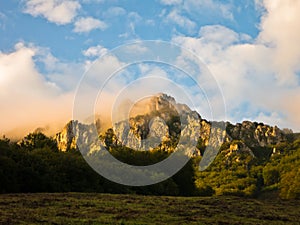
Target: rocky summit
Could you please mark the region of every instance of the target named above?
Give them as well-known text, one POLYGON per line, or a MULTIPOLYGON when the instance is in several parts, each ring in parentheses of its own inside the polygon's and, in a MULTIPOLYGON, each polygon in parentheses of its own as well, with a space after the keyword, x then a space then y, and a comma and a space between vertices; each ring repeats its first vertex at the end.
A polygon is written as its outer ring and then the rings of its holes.
MULTIPOLYGON (((254 156, 251 150, 258 147, 264 147, 277 144, 286 141, 290 135, 277 127, 255 122, 245 121, 234 125, 228 122, 214 122, 203 119, 197 112, 190 109, 187 105, 183 104, 177 103, 174 98, 165 94, 159 94, 146 100, 142 104, 143 112, 136 112, 127 120, 119 121, 104 132, 98 133, 99 139, 99 143, 107 148, 114 146, 125 146, 137 150, 151 150, 158 149, 166 151, 174 151, 179 146, 188 143, 197 147, 187 150, 186 154, 193 156, 202 155, 207 146, 219 147, 225 143, 231 143, 238 140, 238 144, 231 145, 230 150, 235 151, 239 150, 248 152, 254 156)), ((59 150, 64 151, 71 149, 76 149, 78 139, 88 139, 94 128, 100 131, 101 124, 98 120, 95 124, 82 124, 77 121, 70 121, 55 137, 59 150)), ((100 149, 94 147, 88 151, 92 152, 100 149)))

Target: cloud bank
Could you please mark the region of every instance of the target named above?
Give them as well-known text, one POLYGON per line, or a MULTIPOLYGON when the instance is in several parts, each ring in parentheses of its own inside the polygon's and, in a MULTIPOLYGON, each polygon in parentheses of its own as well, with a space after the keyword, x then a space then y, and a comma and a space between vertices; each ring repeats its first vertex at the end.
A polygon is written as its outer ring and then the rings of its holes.
POLYGON ((55 23, 59 25, 67 24, 71 22, 77 14, 77 12, 81 7, 81 6, 78 1, 64 0, 28 0, 25 5, 24 12, 29 14, 35 17, 40 16, 44 17, 45 18, 49 21, 55 23))
POLYGON ((201 28, 198 37, 175 36, 173 41, 191 50, 199 56, 208 66, 211 71, 219 82, 224 92, 224 96, 227 103, 228 117, 231 121, 237 121, 245 119, 261 120, 284 127, 287 126, 299 131, 300 122, 299 115, 300 109, 295 102, 299 102, 300 98, 299 77, 300 69, 299 65, 300 59, 300 48, 297 43, 300 39, 300 17, 299 13, 300 7, 300 2, 292 0, 283 1, 277 0, 266 0, 259 3, 265 8, 265 12, 261 19, 259 36, 253 39, 245 34, 240 34, 223 26, 217 25, 206 26, 201 28))
MULTIPOLYGON (((219 118, 237 122, 247 119, 265 122, 282 127, 289 127, 299 132, 300 122, 300 108, 298 104, 300 100, 300 44, 300 2, 296 0, 256 0, 257 8, 262 14, 258 25, 259 33, 255 38, 220 25, 211 24, 199 28, 197 23, 191 15, 208 12, 228 20, 234 20, 232 12, 232 4, 213 0, 205 1, 160 0, 161 4, 169 6, 158 18, 167 23, 187 31, 190 35, 185 36, 177 32, 172 41, 194 52, 208 67, 222 88, 227 105, 227 118, 219 118)), ((81 76, 93 63, 95 58, 105 54, 109 51, 102 44, 96 43, 80 50, 84 58, 77 62, 63 62, 51 54, 51 50, 31 44, 19 42, 11 52, 0 52, 0 100, 2 107, 0 113, 1 134, 21 136, 39 127, 45 127, 49 126, 54 129, 48 132, 53 133, 72 118, 72 110, 75 91, 81 76), (44 65, 41 70, 40 64, 44 65)), ((42 17, 53 23, 60 25, 70 24, 74 25, 73 36, 82 33, 87 34, 94 29, 105 30, 108 26, 104 21, 85 15, 78 15, 82 4, 87 4, 94 1, 47 0, 30 0, 25 2, 24 12, 35 17, 42 17)), ((126 16, 128 29, 124 35, 137 37, 136 24, 143 25, 147 19, 136 13, 131 12, 126 16)), ((104 18, 109 18, 109 14, 120 17, 128 12, 119 6, 108 9, 108 14, 103 13, 104 18)), ((104 94, 106 99, 104 103, 106 112, 109 113, 114 98, 109 89, 104 94)), ((122 64, 117 58, 106 60, 103 68, 108 70, 113 66, 122 64)), ((121 89, 126 83, 123 79, 108 88, 114 90, 121 89)), ((134 53, 147 50, 141 46, 130 50, 134 53)), ((145 91, 145 85, 141 88, 137 85, 136 94, 145 91)), ((149 74, 158 73, 158 69, 152 70, 149 74)), ((150 85, 147 90, 156 89, 150 85)), ((162 84, 162 88, 167 87, 162 84)))
POLYGON ((25 45, 22 43, 17 43, 13 52, 7 53, 0 53, 0 101, 2 106, 0 111, 1 133, 10 136, 19 138, 25 134, 38 128, 50 128, 50 130, 46 129, 46 133, 54 133, 67 121, 71 118, 72 108, 72 102, 73 96, 72 92, 64 92, 57 84, 46 79, 44 75, 37 70, 35 58, 41 50, 32 45, 25 45))

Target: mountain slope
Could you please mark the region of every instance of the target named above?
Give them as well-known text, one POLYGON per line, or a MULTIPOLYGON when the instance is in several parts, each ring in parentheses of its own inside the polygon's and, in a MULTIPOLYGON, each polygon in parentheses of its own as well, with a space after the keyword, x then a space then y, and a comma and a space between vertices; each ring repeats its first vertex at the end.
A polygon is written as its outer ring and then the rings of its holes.
MULTIPOLYGON (((144 102, 141 108, 146 109, 142 114, 132 117, 127 121, 121 121, 115 124, 114 129, 109 129, 105 132, 99 134, 105 143, 106 147, 123 145, 136 150, 150 150, 158 147, 163 150, 169 151, 173 151, 180 138, 186 136, 198 141, 197 149, 189 154, 195 156, 203 154, 205 147, 212 143, 216 146, 220 146, 224 142, 231 142, 238 139, 241 143, 234 148, 247 148, 254 151, 255 155, 255 149, 262 147, 262 148, 275 145, 281 142, 285 142, 291 135, 287 134, 276 126, 272 126, 261 123, 246 121, 234 125, 228 122, 219 122, 219 126, 202 118, 197 112, 193 111, 187 106, 183 104, 176 103, 175 99, 165 94, 159 94, 144 102), (195 123, 199 128, 199 132, 189 133, 185 125, 195 123)), ((70 121, 61 132, 57 134, 55 138, 61 151, 65 151, 69 149, 76 148, 76 141, 74 132, 82 136, 87 136, 88 130, 89 132, 93 124, 87 125, 81 124, 77 121, 70 121)), ((100 123, 96 123, 98 129, 100 123)))

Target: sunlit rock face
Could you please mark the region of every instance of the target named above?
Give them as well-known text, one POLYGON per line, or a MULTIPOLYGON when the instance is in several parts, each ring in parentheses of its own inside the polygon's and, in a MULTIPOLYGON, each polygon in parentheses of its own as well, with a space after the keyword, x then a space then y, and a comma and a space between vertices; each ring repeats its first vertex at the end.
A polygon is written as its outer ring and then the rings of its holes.
POLYGON ((115 124, 114 129, 116 135, 123 145, 136 150, 145 150, 162 149, 167 151, 173 150, 177 147, 171 144, 171 142, 178 142, 179 139, 188 136, 189 140, 197 140, 199 136, 199 131, 197 134, 194 130, 200 127, 200 116, 185 105, 176 103, 175 99, 164 94, 158 94, 158 95, 150 98, 144 99, 136 104, 131 110, 130 115, 136 115, 130 117, 129 120, 122 121, 115 124))
MULTIPOLYGON (((111 129, 97 133, 100 129, 99 124, 82 124, 76 121, 72 121, 67 124, 61 132, 57 134, 55 138, 59 148, 62 152, 71 149, 76 149, 79 141, 82 144, 87 143, 91 143, 95 137, 95 132, 100 137, 98 142, 87 150, 92 152, 100 149, 97 145, 101 145, 107 148, 117 146, 125 146, 137 150, 151 150, 158 149, 168 151, 172 151, 176 150, 177 145, 181 145, 195 143, 199 141, 205 146, 209 145, 219 147, 225 142, 230 142, 234 140, 241 140, 243 144, 239 149, 244 149, 245 151, 258 146, 263 147, 269 146, 286 140, 286 134, 276 126, 273 127, 265 124, 247 121, 234 125, 227 122, 210 122, 202 119, 198 113, 190 109, 187 105, 176 103, 175 99, 165 94, 157 94, 159 95, 144 99, 134 105, 128 114, 130 118, 116 122, 111 129)), ((200 155, 199 149, 191 148, 185 153, 191 156, 200 155)))
POLYGON ((62 151, 66 151, 73 148, 74 149, 76 149, 76 142, 75 137, 73 133, 73 124, 77 123, 74 121, 70 121, 69 123, 65 125, 65 126, 60 133, 56 134, 55 139, 57 143, 58 149, 62 151))
POLYGON ((258 146, 265 147, 269 145, 273 145, 280 142, 286 141, 286 136, 284 132, 280 130, 277 126, 274 126, 274 127, 260 123, 252 122, 248 121, 244 121, 244 122, 236 124, 237 125, 231 125, 227 126, 227 133, 232 139, 237 140, 242 140, 250 147, 254 147, 258 146))
POLYGON ((81 149, 83 154, 84 153, 91 152, 100 150, 100 148, 96 145, 100 143, 104 146, 104 141, 100 139, 98 139, 97 130, 96 126, 93 124, 82 124, 77 121, 70 121, 63 129, 60 133, 56 134, 55 138, 57 143, 58 149, 62 151, 75 150, 77 149, 79 144, 82 146, 85 144, 85 145, 90 146, 88 150, 81 149), (97 142, 94 141, 97 136, 97 142))

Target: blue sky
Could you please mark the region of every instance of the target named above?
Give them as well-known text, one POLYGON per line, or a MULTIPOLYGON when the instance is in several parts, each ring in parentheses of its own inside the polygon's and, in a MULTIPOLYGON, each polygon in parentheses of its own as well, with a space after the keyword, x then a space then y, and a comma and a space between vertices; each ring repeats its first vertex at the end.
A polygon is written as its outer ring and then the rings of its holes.
POLYGON ((220 9, 211 9, 207 6, 201 6, 193 11, 189 9, 182 11, 180 16, 192 21, 196 25, 190 29, 185 26, 179 25, 174 21, 166 19, 167 15, 170 14, 175 7, 171 5, 162 4, 158 1, 145 1, 141 2, 137 0, 123 1, 79 1, 80 7, 74 14, 72 21, 60 24, 59 20, 52 22, 41 13, 37 15, 32 16, 30 12, 26 13, 26 1, 1 1, 1 36, 0 49, 3 51, 10 51, 16 43, 20 41, 50 48, 53 55, 64 60, 82 60, 82 51, 90 46, 99 44, 109 49, 116 47, 134 39, 153 40, 159 39, 160 40, 170 41, 174 35, 181 34, 181 35, 198 36, 198 32, 201 26, 216 24, 220 24, 239 32, 245 33, 253 37, 257 35, 258 31, 257 27, 260 19, 260 13, 255 9, 255 5, 253 1, 235 1, 234 5, 229 1, 220 1, 218 4, 230 7, 229 15, 223 14, 220 9), (107 27, 102 30, 98 28, 85 32, 74 32, 74 24, 76 20, 83 17, 91 17, 103 21, 107 27))
MULTIPOLYGON (((298 42, 300 35, 300 19, 298 15, 300 3, 294 0, 157 0, 150 1, 122 0, 13 0, 0 2, 0 89, 0 100, 5 107, 1 111, 0 118, 6 118, 10 116, 11 120, 3 119, 1 133, 12 133, 21 127, 27 132, 38 126, 49 126, 55 123, 58 127, 72 116, 72 104, 76 89, 82 75, 95 61, 100 56, 119 46, 137 41, 150 40, 160 40, 174 43, 189 50, 201 58, 215 78, 222 91, 226 106, 227 113, 226 118, 216 118, 228 120, 234 123, 247 119, 261 121, 282 127, 289 127, 299 131, 300 120, 298 116, 300 112, 296 104, 300 99, 299 85, 300 59, 300 49, 298 42), (25 104, 30 99, 32 105, 25 104), (23 106, 21 114, 18 109, 23 106)), ((106 62, 108 65, 122 63, 114 60, 106 62)))

